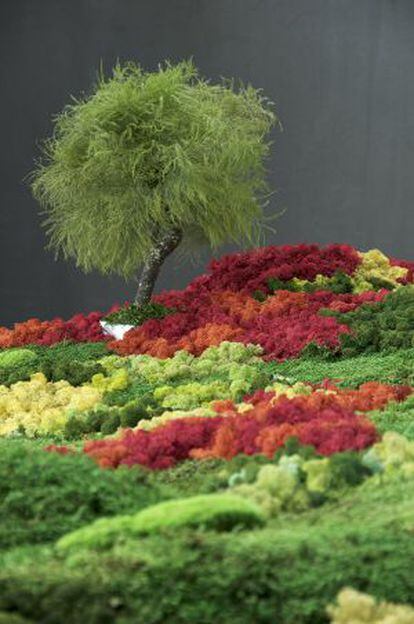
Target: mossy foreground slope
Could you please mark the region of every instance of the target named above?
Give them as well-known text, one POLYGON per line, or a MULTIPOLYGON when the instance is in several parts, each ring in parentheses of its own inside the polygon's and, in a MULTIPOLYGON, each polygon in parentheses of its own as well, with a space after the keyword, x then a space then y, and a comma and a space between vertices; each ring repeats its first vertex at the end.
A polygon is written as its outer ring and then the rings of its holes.
POLYGON ((101 312, 45 321, 34 319, 0 330, 0 517, 0 624, 190 624, 414 624, 414 263, 390 259, 376 249, 362 253, 346 245, 298 245, 256 249, 211 262, 208 272, 191 282, 185 290, 160 293, 144 308, 113 306, 107 321, 134 325, 119 341, 102 332, 101 312))

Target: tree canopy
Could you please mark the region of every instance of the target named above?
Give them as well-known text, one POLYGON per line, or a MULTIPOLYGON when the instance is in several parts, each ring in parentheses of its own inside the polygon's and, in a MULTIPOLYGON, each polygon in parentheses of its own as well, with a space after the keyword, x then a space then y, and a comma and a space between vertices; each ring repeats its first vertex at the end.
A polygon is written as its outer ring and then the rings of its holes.
POLYGON ((237 86, 228 81, 212 84, 200 77, 191 60, 174 65, 166 63, 155 72, 145 72, 135 63, 117 64, 110 77, 100 75, 92 93, 72 102, 55 118, 53 136, 44 142, 41 157, 33 174, 32 188, 46 215, 45 223, 51 247, 68 258, 74 258, 78 266, 86 271, 97 269, 104 273, 116 273, 129 278, 142 265, 163 235, 173 230, 179 233, 178 238, 198 244, 203 242, 215 247, 227 241, 254 241, 261 220, 263 200, 268 190, 265 178, 265 161, 270 145, 267 136, 276 119, 270 102, 251 86, 237 86))

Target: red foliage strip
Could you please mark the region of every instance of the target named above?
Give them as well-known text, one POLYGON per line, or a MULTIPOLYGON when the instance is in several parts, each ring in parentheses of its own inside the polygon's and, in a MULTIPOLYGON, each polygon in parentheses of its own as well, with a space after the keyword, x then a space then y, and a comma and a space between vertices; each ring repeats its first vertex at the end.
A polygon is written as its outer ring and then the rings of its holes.
MULTIPOLYGON (((308 406, 316 410, 331 404, 332 401, 349 410, 363 412, 384 408, 389 401, 404 401, 413 391, 411 387, 407 385, 392 385, 374 381, 367 382, 360 385, 359 389, 339 388, 334 381, 326 379, 322 384, 309 384, 316 390, 310 395, 306 395, 306 401, 308 406), (319 391, 328 389, 329 393, 319 391)), ((253 395, 245 397, 245 401, 257 406, 261 406, 265 408, 270 402, 275 401, 275 393, 272 391, 257 390, 253 395)), ((220 402, 222 405, 226 402, 220 402)))
MULTIPOLYGON (((226 340, 257 343, 263 346, 268 359, 294 357, 311 341, 332 347, 337 345, 339 334, 348 331, 347 327, 339 325, 335 319, 319 317, 318 312, 322 306, 342 311, 352 309, 365 301, 374 301, 383 295, 371 293, 355 296, 321 292, 310 295, 280 291, 261 305, 249 295, 257 289, 266 290, 266 282, 269 277, 288 280, 294 277, 311 280, 318 274, 332 276, 337 270, 352 275, 360 262, 360 257, 355 249, 347 245, 331 245, 324 247, 303 244, 299 245, 271 246, 225 256, 210 263, 210 273, 197 277, 184 291, 169 291, 156 296, 153 300, 181 311, 164 319, 148 321, 138 328, 128 333, 123 341, 111 343, 119 354, 146 353, 160 357, 169 357, 178 349, 185 349, 197 355, 206 348, 226 340)), ((0 328, 0 348, 33 344, 50 345, 63 340, 80 341, 97 341, 106 339, 99 324, 101 313, 94 312, 86 316, 79 314, 66 321, 59 318, 49 321, 33 319, 15 325, 13 329, 0 328)), ((412 279, 413 264, 400 261, 400 265, 409 267, 410 273, 408 279, 412 279)))
POLYGON ((218 260, 211 261, 208 268, 210 273, 197 278, 183 291, 172 291, 158 295, 157 300, 167 306, 174 307, 179 307, 181 303, 187 304, 188 300, 206 292, 229 291, 251 294, 258 289, 267 290, 267 279, 271 277, 286 281, 296 277, 300 279, 313 280, 317 274, 331 276, 337 271, 352 275, 361 261, 357 251, 352 246, 334 244, 323 247, 313 244, 271 246, 254 249, 246 252, 227 255, 218 260))
POLYGON ((207 446, 213 434, 221 422, 222 418, 207 418, 199 417, 172 421, 166 425, 151 432, 146 432, 142 430, 127 430, 118 438, 90 441, 85 444, 84 451, 98 462, 101 467, 116 467, 120 465, 131 466, 137 464, 143 465, 153 469, 164 469, 172 466, 177 462, 188 458, 192 449, 207 446))
POLYGON ((122 464, 129 465, 140 464, 153 469, 163 469, 172 466, 179 461, 189 458, 221 457, 228 459, 240 453, 248 454, 263 453, 270 456, 292 436, 297 436, 301 443, 314 445, 318 452, 328 455, 335 452, 351 449, 361 449, 373 443, 376 438, 375 427, 364 419, 337 405, 322 410, 317 414, 308 411, 305 406, 301 405, 302 399, 284 400, 279 405, 268 409, 267 417, 264 422, 259 421, 254 414, 206 418, 192 418, 173 421, 150 432, 127 430, 119 440, 114 439, 91 441, 85 444, 85 452, 96 459, 101 467, 116 467, 122 464), (290 417, 296 424, 288 422, 290 417))
POLYGON ((18 347, 30 344, 45 345, 51 345, 59 342, 65 340, 77 342, 93 342, 106 340, 99 322, 103 315, 97 312, 93 312, 87 315, 78 314, 66 321, 60 318, 57 318, 50 321, 41 321, 38 319, 31 319, 22 323, 16 323, 12 329, 0 328, 0 348, 18 347))
POLYGON ((382 298, 388 291, 368 292, 358 295, 337 295, 323 290, 312 294, 277 291, 262 304, 248 295, 229 291, 209 293, 204 293, 197 298, 187 299, 185 311, 175 313, 163 319, 149 320, 139 327, 128 332, 122 340, 109 343, 109 347, 122 355, 137 353, 144 353, 163 358, 169 357, 179 349, 184 349, 194 354, 198 355, 211 345, 216 345, 225 340, 257 344, 263 347, 267 359, 283 359, 297 356, 308 343, 313 342, 333 348, 339 344, 339 335, 349 331, 348 327, 339 323, 335 318, 318 315, 321 308, 328 308, 339 311, 350 311, 365 302, 373 302, 382 298))
POLYGON ((119 438, 91 441, 85 444, 84 451, 98 462, 103 467, 140 464, 153 469, 165 469, 187 458, 219 457, 228 459, 240 453, 249 454, 261 453, 270 457, 292 436, 296 436, 302 444, 311 444, 322 456, 347 450, 360 450, 372 444, 377 438, 375 427, 369 420, 355 412, 383 407, 391 399, 402 400, 411 392, 411 388, 394 386, 373 382, 365 384, 358 390, 342 390, 335 393, 316 391, 308 396, 298 396, 288 400, 284 395, 276 399, 273 392, 258 391, 250 400, 254 408, 240 415, 232 401, 221 401, 216 404, 217 417, 176 419, 150 432, 140 430, 127 430, 119 438))

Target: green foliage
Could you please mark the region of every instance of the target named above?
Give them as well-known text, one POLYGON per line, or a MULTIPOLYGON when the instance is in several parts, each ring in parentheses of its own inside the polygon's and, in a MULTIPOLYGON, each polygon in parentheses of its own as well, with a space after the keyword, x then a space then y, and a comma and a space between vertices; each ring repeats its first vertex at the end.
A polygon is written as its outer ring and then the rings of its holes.
POLYGON ((119 471, 102 471, 95 463, 83 456, 67 455, 46 452, 40 447, 36 449, 32 444, 23 441, 3 440, 0 443, 0 517, 2 528, 0 535, 0 548, 9 547, 26 543, 35 543, 52 541, 67 532, 86 524, 103 515, 110 516, 115 514, 136 511, 159 500, 163 497, 154 481, 149 484, 147 474, 141 469, 127 469, 119 471))
POLYGON ((201 78, 192 62, 182 62, 176 65, 166 64, 153 73, 147 73, 133 63, 115 66, 112 77, 101 76, 90 95, 69 105, 56 117, 54 135, 44 144, 43 157, 33 175, 33 193, 44 208, 51 247, 68 258, 75 258, 78 266, 87 271, 94 269, 130 276, 147 257, 155 240, 176 226, 191 242, 207 242, 214 247, 228 240, 255 239, 262 214, 261 199, 266 191, 264 161, 270 148, 266 136, 276 119, 267 100, 251 86, 235 88, 232 81, 214 85, 201 78))
POLYGON ((109 413, 107 417, 103 423, 101 427, 101 432, 105 435, 109 435, 116 432, 119 427, 121 423, 120 419, 119 414, 115 412, 116 413, 109 413))
POLYGON ((48 380, 55 382, 61 380, 65 380, 74 386, 78 386, 90 380, 95 374, 103 372, 103 368, 98 362, 90 361, 83 362, 75 360, 67 361, 52 361, 45 359, 40 366, 40 372, 43 372, 48 380))
MULTIPOLYGON (((261 355, 262 351, 261 347, 254 345, 248 345, 224 341, 218 346, 206 348, 200 356, 194 356, 186 351, 177 351, 172 358, 161 359, 146 355, 140 355, 126 359, 108 359, 103 362, 109 370, 127 365, 133 374, 143 377, 149 383, 159 385, 174 382, 199 382, 216 379, 226 379, 232 382, 260 375, 261 355)), ((261 383, 266 383, 266 377, 262 374, 261 383)), ((257 384, 259 379, 254 379, 257 384)))
POLYGON ((165 531, 175 532, 179 529, 191 527, 217 531, 229 531, 237 527, 246 529, 264 525, 264 515, 257 505, 236 495, 227 493, 200 495, 188 498, 162 502, 149 507, 135 515, 118 516, 111 519, 99 519, 90 525, 63 536, 56 545, 63 552, 81 548, 104 549, 112 547, 115 542, 137 536, 156 534, 165 531))
POLYGON ((81 437, 86 434, 99 432, 105 435, 109 435, 115 433, 119 427, 135 427, 140 420, 149 418, 152 414, 147 411, 145 401, 131 401, 120 406, 114 406, 100 405, 85 414, 71 416, 66 423, 63 434, 66 439, 75 439, 81 437))
POLYGON ((239 454, 229 460, 220 459, 192 460, 186 460, 169 469, 151 472, 149 478, 159 485, 165 487, 172 487, 178 491, 181 496, 189 496, 204 493, 216 492, 240 483, 252 483, 256 480, 258 473, 263 466, 278 463, 282 457, 289 455, 298 455, 305 460, 316 457, 313 447, 300 445, 296 438, 292 437, 286 441, 285 446, 277 451, 271 460, 263 455, 249 455, 239 454))
POLYGON ((329 457, 319 457, 313 452, 311 456, 308 449, 303 453, 284 454, 274 458, 273 463, 268 463, 260 467, 252 479, 253 473, 250 469, 249 473, 243 468, 240 472, 232 475, 229 480, 229 485, 233 492, 257 503, 268 517, 276 517, 284 511, 301 512, 312 506, 318 506, 329 501, 341 499, 349 488, 359 485, 368 477, 372 475, 371 470, 365 465, 361 455, 354 452, 337 453, 329 457))
POLYGON ((63 379, 74 385, 80 385, 86 381, 89 381, 94 374, 102 370, 101 366, 95 361, 108 353, 105 343, 76 343, 62 342, 49 347, 31 345, 24 349, 5 349, 0 352, 0 384, 9 386, 15 382, 28 380, 33 373, 43 372, 49 381, 56 381, 63 379))
POLYGON ((211 624, 234 622, 241 624, 326 624, 326 604, 333 602, 338 592, 346 585, 392 602, 413 604, 414 582, 412 567, 414 552, 412 529, 414 481, 409 480, 377 487, 360 487, 344 498, 341 505, 312 509, 300 515, 285 514, 265 528, 248 532, 208 532, 191 529, 178 530, 175 535, 160 533, 144 538, 129 538, 106 551, 81 550, 64 557, 45 547, 12 551, 3 556, 0 567, 0 608, 51 624, 108 624, 115 621, 124 624, 204 623, 211 624))
POLYGON ((138 305, 133 303, 125 306, 117 311, 106 316, 104 320, 110 323, 127 324, 138 326, 142 324, 149 319, 161 319, 170 314, 175 313, 174 309, 169 308, 157 303, 150 303, 143 305, 138 305))
POLYGON ((392 292, 375 304, 365 304, 348 313, 339 313, 328 310, 322 312, 327 315, 336 317, 338 321, 349 326, 351 330, 351 334, 341 334, 342 353, 346 356, 353 356, 361 353, 386 352, 394 352, 400 349, 407 349, 414 346, 414 285, 408 285, 392 292))
POLYGON ((269 459, 261 455, 248 456, 240 454, 229 460, 218 459, 194 460, 187 460, 178 464, 172 468, 151 473, 149 478, 157 484, 167 487, 172 487, 178 491, 181 496, 204 494, 226 489, 235 476, 242 473, 244 482, 253 482, 261 466, 269 463, 269 459))
POLYGON ((333 491, 336 491, 345 485, 354 487, 362 483, 367 477, 371 475, 370 471, 363 463, 361 455, 354 452, 347 451, 349 452, 335 453, 329 459, 330 470, 332 474, 332 477, 330 485, 333 491))
POLYGON ((146 355, 141 355, 124 358, 110 356, 100 361, 105 370, 107 377, 93 380, 96 386, 106 388, 108 384, 115 384, 121 380, 127 387, 111 390, 105 393, 103 400, 107 405, 121 405, 136 400, 150 415, 157 415, 168 409, 188 410, 215 400, 229 398, 240 400, 248 393, 266 385, 270 380, 270 376, 260 359, 261 347, 223 341, 220 346, 207 348, 200 356, 196 357, 185 351, 176 352, 170 359, 161 359, 146 355))
POLYGON ((380 433, 382 434, 388 431, 393 431, 398 433, 410 440, 414 442, 414 395, 410 395, 404 402, 391 402, 382 410, 371 411, 368 416, 375 424, 380 433))
POLYGON ((125 405, 118 410, 120 421, 120 427, 135 427, 140 419, 144 419, 149 417, 147 412, 143 406, 135 403, 136 402, 132 402, 125 405))
POLYGON ((29 379, 30 375, 37 367, 39 361, 37 356, 29 349, 19 349, 7 349, 0 351, 0 385, 9 385, 18 381, 29 379))
POLYGON ((374 473, 374 482, 381 483, 387 480, 414 478, 414 442, 394 431, 386 431, 379 442, 378 442, 365 452, 363 458, 363 463, 374 473))
MULTIPOLYGON (((336 294, 342 294, 351 293, 353 290, 353 285, 351 277, 345 273, 340 271, 336 271, 332 277, 326 282, 328 282, 324 288, 336 294)), ((319 289, 318 288, 317 283, 314 288, 311 282, 310 289, 305 288, 304 290, 307 292, 313 292, 319 289)))
POLYGON ((10 613, 0 612, 0 624, 30 624, 30 621, 16 614, 10 613))
POLYGON ((414 384, 414 349, 406 349, 387 354, 383 352, 359 355, 354 357, 328 360, 321 358, 310 358, 305 356, 280 363, 276 362, 271 362, 265 365, 266 371, 274 376, 280 375, 288 378, 293 382, 300 381, 314 383, 321 382, 325 379, 337 380, 338 386, 349 387, 358 387, 363 383, 370 381, 377 381, 387 383, 414 384))
POLYGON ((49 381, 54 381, 65 380, 75 387, 84 383, 90 381, 93 375, 103 371, 102 366, 96 361, 107 353, 107 349, 105 344, 99 343, 80 343, 76 344, 70 343, 62 343, 54 346, 40 349, 37 352, 40 359, 40 365, 37 370, 43 372, 49 381))
MULTIPOLYGON (((295 278, 290 280, 282 280, 276 277, 271 277, 267 279, 267 284, 270 295, 279 290, 285 290, 293 292, 301 292, 312 293, 321 290, 326 290, 338 294, 351 293, 353 290, 353 284, 352 279, 348 275, 341 271, 336 271, 332 277, 318 276, 318 279, 311 281, 303 280, 295 278)), ((256 290, 252 296, 257 300, 261 302, 265 301, 268 295, 264 291, 256 290)))
POLYGON ((157 404, 152 400, 151 389, 152 391, 152 386, 141 379, 132 380, 125 389, 107 391, 103 398, 103 403, 109 406, 121 406, 133 401, 139 401, 141 405, 145 406, 150 405, 153 407, 157 404))
POLYGON ((27 347, 42 359, 61 364, 65 363, 69 363, 74 360, 81 362, 85 362, 98 359, 108 355, 108 350, 105 342, 101 342, 81 343, 83 342, 75 343, 63 341, 50 346, 43 346, 31 345, 27 347))
POLYGON ((7 369, 33 361, 36 357, 34 353, 28 349, 22 349, 19 348, 15 349, 9 349, 0 351, 0 369, 7 369))
POLYGON ((336 271, 332 277, 328 278, 324 277, 320 280, 311 281, 307 281, 295 279, 284 281, 277 278, 269 278, 267 282, 270 292, 273 293, 278 290, 288 290, 294 292, 303 292, 312 293, 319 290, 326 290, 338 294, 350 293, 353 289, 352 279, 346 274, 340 271, 336 271))

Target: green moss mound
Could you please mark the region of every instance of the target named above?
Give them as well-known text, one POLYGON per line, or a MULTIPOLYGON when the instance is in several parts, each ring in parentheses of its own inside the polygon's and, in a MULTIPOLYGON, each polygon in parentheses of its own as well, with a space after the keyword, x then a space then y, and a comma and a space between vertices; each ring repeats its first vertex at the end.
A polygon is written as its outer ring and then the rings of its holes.
POLYGON ((227 624, 234 621, 240 624, 323 624, 327 622, 326 607, 345 585, 393 602, 414 603, 414 577, 412 573, 414 542, 412 538, 414 511, 414 480, 398 480, 381 486, 370 482, 353 490, 338 504, 308 511, 298 515, 284 514, 270 525, 247 532, 218 532, 186 528, 181 531, 152 534, 147 537, 129 538, 104 551, 85 549, 63 556, 47 546, 11 551, 0 560, 0 608, 47 624, 110 624, 195 624, 227 624))
POLYGON ((103 471, 95 463, 84 456, 66 455, 45 452, 41 446, 35 449, 33 443, 15 440, 0 440, 0 520, 3 529, 0 533, 0 549, 28 543, 51 542, 66 533, 91 522, 101 516, 108 516, 136 511, 154 503, 166 496, 165 488, 161 491, 145 471, 138 469, 126 469, 119 471, 103 471))
POLYGON ((108 548, 120 539, 124 541, 134 536, 157 534, 163 531, 175 531, 182 528, 189 527, 195 528, 199 527, 217 531, 229 531, 236 527, 245 528, 252 528, 264 524, 264 517, 260 508, 249 501, 233 494, 223 493, 221 494, 201 495, 188 498, 163 502, 149 507, 133 516, 122 516, 111 519, 101 519, 88 526, 62 537, 57 544, 59 549, 63 551, 85 547, 90 548, 108 548))

